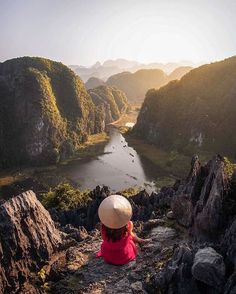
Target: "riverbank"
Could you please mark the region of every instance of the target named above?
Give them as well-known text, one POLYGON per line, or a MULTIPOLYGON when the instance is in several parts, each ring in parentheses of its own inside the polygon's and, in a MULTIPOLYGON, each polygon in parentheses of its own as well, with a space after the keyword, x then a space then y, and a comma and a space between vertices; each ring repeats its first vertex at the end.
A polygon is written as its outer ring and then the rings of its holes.
POLYGON ((110 124, 118 128, 120 127, 124 127, 127 123, 136 123, 139 112, 139 108, 135 106, 132 106, 130 110, 126 113, 121 116, 118 120, 110 124))
MULTIPOLYGON (((183 154, 175 151, 168 152, 155 146, 155 145, 147 143, 143 140, 139 138, 135 137, 128 131, 128 132, 124 130, 123 134, 127 141, 129 145, 131 145, 139 154, 141 156, 149 160, 154 164, 164 171, 169 175, 170 182, 172 183, 174 179, 186 177, 188 173, 192 156, 183 154)), ((212 156, 213 154, 209 152, 200 152, 198 153, 202 163, 206 163, 212 156)), ((167 184, 169 182, 168 177, 166 179, 167 184)))
POLYGON ((57 186, 60 183, 67 182, 71 184, 75 187, 79 187, 81 185, 79 183, 75 182, 62 173, 60 168, 69 164, 70 162, 88 158, 92 158, 104 154, 104 148, 108 141, 109 137, 107 133, 103 132, 98 134, 90 135, 87 140, 76 153, 76 155, 72 157, 57 164, 53 165, 38 167, 21 167, 3 170, 0 171, 0 199, 6 199, 10 197, 18 194, 26 190, 32 189, 39 195, 49 190, 49 188, 57 186))

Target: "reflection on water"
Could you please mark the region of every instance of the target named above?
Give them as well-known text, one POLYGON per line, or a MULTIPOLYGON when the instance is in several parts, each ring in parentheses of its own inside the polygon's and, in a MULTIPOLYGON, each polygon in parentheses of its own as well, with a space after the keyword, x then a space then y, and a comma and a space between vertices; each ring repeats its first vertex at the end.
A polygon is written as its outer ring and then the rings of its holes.
POLYGON ((118 191, 130 187, 145 187, 148 191, 156 189, 153 181, 158 177, 157 171, 154 165, 139 156, 135 150, 131 147, 129 147, 123 135, 115 128, 111 126, 109 130, 110 139, 104 149, 104 154, 96 158, 76 160, 63 167, 64 171, 67 175, 67 177, 76 182, 80 183, 82 189, 91 189, 98 185, 108 185, 112 191, 118 191), (148 169, 148 173, 144 172, 148 169))

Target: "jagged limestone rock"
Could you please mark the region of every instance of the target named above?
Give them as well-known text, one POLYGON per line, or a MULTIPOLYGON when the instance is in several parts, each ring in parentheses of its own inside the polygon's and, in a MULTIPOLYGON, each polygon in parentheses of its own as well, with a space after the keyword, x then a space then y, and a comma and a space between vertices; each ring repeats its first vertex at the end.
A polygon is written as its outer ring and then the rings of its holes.
POLYGON ((56 228, 48 212, 37 199, 35 195, 32 191, 27 191, 27 192, 12 198, 0 206, 0 257, 1 261, 0 270, 0 293, 17 293, 23 284, 27 283, 32 274, 39 270, 42 264, 49 260, 62 243, 61 234, 56 228))
POLYGON ((210 247, 205 247, 207 248, 199 249, 197 252, 194 259, 194 263, 192 267, 192 273, 195 279, 205 283, 206 284, 215 288, 220 287, 221 287, 224 282, 225 276, 225 265, 223 259, 223 257, 219 254, 212 248, 210 247))
POLYGON ((224 172, 224 161, 222 157, 217 155, 204 166, 201 166, 198 157, 195 156, 192 161, 192 169, 187 179, 180 185, 173 198, 171 204, 174 216, 179 223, 185 227, 189 228, 194 237, 198 240, 206 240, 218 237, 222 226, 221 218, 223 213, 223 204, 225 196, 227 192, 227 185, 226 176, 224 172))

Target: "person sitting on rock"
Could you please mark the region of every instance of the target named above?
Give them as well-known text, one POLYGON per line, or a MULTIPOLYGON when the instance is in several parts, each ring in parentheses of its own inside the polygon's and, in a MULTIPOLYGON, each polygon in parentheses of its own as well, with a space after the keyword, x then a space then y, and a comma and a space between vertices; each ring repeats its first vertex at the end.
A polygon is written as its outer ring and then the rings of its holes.
POLYGON ((136 236, 133 232, 133 224, 130 220, 132 215, 132 208, 129 201, 125 197, 118 195, 112 195, 105 198, 101 203, 99 207, 98 212, 99 218, 101 222, 101 234, 103 241, 101 245, 101 250, 95 255, 98 257, 103 257, 106 262, 110 264, 118 265, 122 265, 127 263, 130 261, 135 259, 137 254, 136 243, 146 243, 150 241, 150 239, 142 239, 136 236))

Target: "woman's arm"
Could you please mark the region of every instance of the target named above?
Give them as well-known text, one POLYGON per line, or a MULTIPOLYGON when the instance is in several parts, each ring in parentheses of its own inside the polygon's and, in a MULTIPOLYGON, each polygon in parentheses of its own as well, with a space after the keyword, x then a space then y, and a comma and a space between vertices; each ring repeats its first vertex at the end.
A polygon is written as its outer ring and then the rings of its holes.
POLYGON ((128 224, 128 230, 133 238, 134 241, 140 244, 142 244, 147 243, 151 241, 151 239, 143 239, 138 237, 133 231, 133 223, 131 220, 128 224))
POLYGON ((133 240, 138 243, 141 244, 143 244, 148 243, 152 241, 152 239, 144 239, 140 238, 134 233, 132 233, 133 240))

